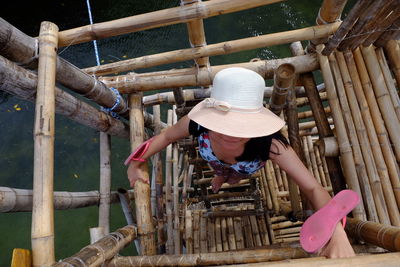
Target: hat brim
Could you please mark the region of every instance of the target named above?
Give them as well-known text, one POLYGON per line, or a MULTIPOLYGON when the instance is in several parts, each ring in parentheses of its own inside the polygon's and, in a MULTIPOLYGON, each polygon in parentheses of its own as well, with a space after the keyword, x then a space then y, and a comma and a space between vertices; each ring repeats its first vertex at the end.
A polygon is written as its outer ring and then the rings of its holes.
POLYGON ((222 134, 235 137, 250 138, 270 135, 280 130, 285 124, 286 122, 269 110, 263 107, 258 113, 246 113, 231 111, 222 111, 215 108, 210 108, 206 106, 204 100, 199 103, 189 112, 188 117, 195 122, 208 129, 222 134))

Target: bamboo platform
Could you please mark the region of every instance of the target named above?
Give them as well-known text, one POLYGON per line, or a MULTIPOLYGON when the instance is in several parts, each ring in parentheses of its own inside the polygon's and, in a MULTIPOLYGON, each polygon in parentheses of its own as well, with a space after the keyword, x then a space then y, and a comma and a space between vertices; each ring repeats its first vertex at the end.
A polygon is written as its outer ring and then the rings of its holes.
POLYGON ((347 1, 324 0, 317 16, 317 26, 212 44, 206 42, 203 19, 219 15, 276 3, 282 0, 233 0, 193 1, 181 0, 181 6, 63 31, 51 22, 42 22, 39 38, 29 37, 0 17, 0 89, 17 97, 36 103, 34 179, 33 190, 0 187, 0 212, 32 211, 32 252, 15 250, 14 266, 189 266, 230 265, 257 266, 265 265, 304 266, 312 264, 323 266, 397 266, 400 259, 400 110, 399 87, 400 79, 399 6, 396 0, 358 0, 345 18, 339 19, 347 1), (152 157, 152 169, 143 166, 144 175, 152 177, 150 185, 137 180, 134 190, 111 191, 110 136, 129 139, 132 151, 152 135, 160 133, 163 128, 173 125, 199 101, 209 96, 213 77, 220 69, 238 65, 252 70, 273 81, 273 86, 265 88, 265 103, 272 111, 286 120, 287 124, 283 130, 291 145, 318 182, 332 195, 346 188, 356 191, 362 198, 361 204, 354 209, 345 228, 358 256, 351 258, 327 259, 306 253, 299 245, 299 233, 304 220, 314 212, 307 200, 285 172, 270 161, 254 175, 233 185, 223 184, 218 194, 211 191, 211 182, 214 172, 199 155, 196 139, 189 137, 166 147, 164 162, 160 152, 152 157), (190 48, 156 54, 80 69, 57 56, 56 48, 178 23, 187 23, 190 48), (54 113, 61 114, 79 123, 100 131, 100 191, 82 192, 54 192, 54 113), (54 254, 54 209, 74 209, 92 205, 99 205, 99 226, 90 229, 92 242, 70 257, 59 261, 54 254), (211 65, 209 57, 289 43, 292 57, 271 60, 259 59, 225 65, 211 65), (120 229, 109 229, 110 203, 120 203, 127 221, 120 229), (193 59, 193 67, 140 73, 135 70, 193 59), (106 108, 112 108, 122 119, 101 111, 56 86, 56 82, 106 108), (119 256, 119 251, 133 242, 139 255, 119 256), (168 119, 164 123, 160 117, 160 104, 167 108, 168 119), (316 85, 314 74, 317 70, 322 73, 323 84, 316 85), (153 114, 144 112, 144 107, 153 107, 153 114), (300 41, 310 41, 305 49, 300 41), (159 91, 172 88, 171 93, 159 91), (152 91, 144 97, 143 91, 152 91), (151 129, 151 135, 144 128, 151 129))

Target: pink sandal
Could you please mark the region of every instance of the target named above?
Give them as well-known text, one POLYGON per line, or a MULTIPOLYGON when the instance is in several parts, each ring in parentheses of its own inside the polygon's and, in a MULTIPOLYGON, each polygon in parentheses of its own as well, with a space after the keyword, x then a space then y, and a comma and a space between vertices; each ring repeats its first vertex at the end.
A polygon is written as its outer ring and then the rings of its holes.
POLYGON ((360 199, 357 193, 351 190, 342 190, 336 195, 323 207, 316 212, 305 221, 300 232, 300 242, 303 249, 310 253, 314 253, 327 244, 333 233, 338 222, 343 218, 343 228, 345 224, 346 215, 357 206, 360 201, 360 199))
POLYGON ((124 165, 128 165, 131 161, 136 161, 145 162, 146 160, 142 158, 142 157, 148 149, 150 145, 154 138, 155 137, 152 137, 140 145, 136 150, 132 152, 126 160, 125 159, 124 165))

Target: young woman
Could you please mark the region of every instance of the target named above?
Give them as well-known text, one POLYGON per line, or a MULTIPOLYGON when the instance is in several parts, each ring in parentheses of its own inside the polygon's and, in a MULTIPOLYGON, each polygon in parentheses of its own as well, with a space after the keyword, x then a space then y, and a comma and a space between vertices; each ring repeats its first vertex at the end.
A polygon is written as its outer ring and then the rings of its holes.
MULTIPOLYGON (((331 198, 303 164, 299 158, 279 131, 284 126, 285 122, 263 106, 265 81, 258 73, 244 68, 228 68, 218 72, 214 78, 210 97, 197 104, 188 115, 183 117, 174 125, 146 142, 126 160, 129 165, 127 173, 131 186, 134 187, 136 181, 141 180, 148 183, 141 171, 140 164, 154 154, 160 151, 173 142, 193 134, 198 137, 200 154, 210 165, 215 171, 216 176, 212 179, 212 188, 214 192, 218 191, 224 182, 233 184, 254 173, 264 166, 265 161, 269 159, 275 163, 293 179, 311 202, 314 208, 318 210, 325 206, 331 198)), ((319 251, 320 255, 331 257, 349 257, 355 254, 340 222, 332 226, 333 234, 329 242, 319 251)))

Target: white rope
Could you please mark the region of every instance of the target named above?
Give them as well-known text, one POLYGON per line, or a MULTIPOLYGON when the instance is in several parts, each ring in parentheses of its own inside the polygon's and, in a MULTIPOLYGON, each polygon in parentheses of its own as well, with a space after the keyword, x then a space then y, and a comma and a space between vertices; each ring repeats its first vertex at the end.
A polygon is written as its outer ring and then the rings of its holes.
MULTIPOLYGON (((96 40, 93 40, 94 47, 96 59, 97 65, 98 67, 100 64, 98 49, 96 40)), ((93 20, 92 17, 90 4, 89 0, 86 1, 87 4, 88 12, 90 22, 91 26, 93 24, 93 20)))

